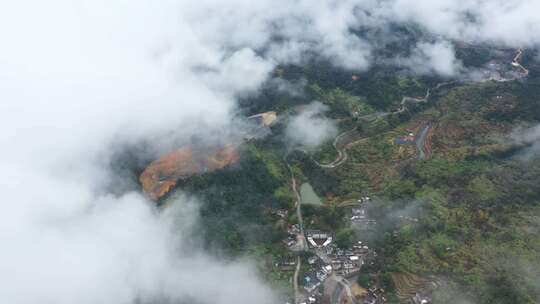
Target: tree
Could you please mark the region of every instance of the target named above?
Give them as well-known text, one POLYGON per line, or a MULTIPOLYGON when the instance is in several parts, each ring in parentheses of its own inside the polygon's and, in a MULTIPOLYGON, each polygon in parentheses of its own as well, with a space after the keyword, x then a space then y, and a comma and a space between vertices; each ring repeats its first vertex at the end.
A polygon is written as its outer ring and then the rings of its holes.
POLYGON ((354 240, 354 231, 351 229, 346 228, 348 229, 343 229, 337 232, 336 234, 336 238, 335 242, 338 247, 343 248, 348 248, 352 247, 354 240))
POLYGON ((361 286, 365 288, 367 288, 370 286, 370 282, 371 280, 369 275, 365 273, 361 273, 358 277, 357 279, 357 283, 361 286))

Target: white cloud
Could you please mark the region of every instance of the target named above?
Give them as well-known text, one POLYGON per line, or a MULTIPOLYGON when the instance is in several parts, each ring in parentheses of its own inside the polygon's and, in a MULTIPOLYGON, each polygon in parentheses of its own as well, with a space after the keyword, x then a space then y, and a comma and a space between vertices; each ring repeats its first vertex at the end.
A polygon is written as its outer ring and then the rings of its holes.
POLYGON ((472 1, 468 0, 391 0, 381 1, 371 0, 319 1, 315 2, 306 0, 288 1, 284 0, 272 1, 267 0, 257 1, 235 0, 223 1, 203 0, 196 3, 187 2, 184 8, 186 15, 200 23, 194 31, 199 36, 219 46, 231 49, 251 48, 263 52, 267 57, 279 62, 300 63, 309 58, 308 53, 315 53, 342 67, 361 70, 369 68, 372 60, 378 53, 378 47, 384 46, 383 42, 393 40, 387 35, 395 24, 407 26, 418 26, 427 36, 436 38, 436 43, 419 43, 415 55, 427 58, 416 71, 441 73, 445 76, 454 75, 457 68, 450 41, 456 40, 477 43, 487 43, 510 47, 535 47, 540 46, 540 15, 534 13, 540 9, 537 1, 515 0, 472 1), (354 31, 379 30, 379 34, 361 38, 354 31))
MULTIPOLYGON (((54 210, 43 212, 43 208, 54 208, 49 202, 41 200, 42 206, 34 206, 40 213, 33 217, 23 216, 8 230, 3 222, 0 232, 3 240, 0 266, 2 270, 0 298, 11 303, 131 303, 137 299, 147 303, 166 300, 176 301, 189 299, 203 303, 246 303, 253 302, 274 303, 273 293, 258 280, 253 268, 244 263, 221 264, 189 244, 189 235, 197 218, 194 203, 185 199, 177 204, 177 208, 158 213, 138 194, 126 194, 120 198, 102 197, 89 204, 83 196, 79 201, 71 195, 69 202, 77 207, 57 206, 64 211, 60 214, 54 210)), ((59 195, 63 202, 67 198, 66 187, 63 183, 59 195)), ((12 209, 26 208, 20 205, 12 209)))
POLYGON ((417 44, 411 56, 406 58, 398 58, 395 62, 399 65, 404 66, 419 74, 434 74, 448 77, 455 76, 459 73, 462 68, 461 62, 456 59, 454 48, 450 43, 444 41, 432 43, 422 42, 417 44))
POLYGON ((370 45, 352 33, 351 29, 358 25, 360 21, 356 15, 359 7, 376 2, 371 0, 357 1, 320 1, 316 2, 303 0, 297 1, 257 1, 235 0, 223 1, 203 0, 196 3, 186 2, 183 11, 193 20, 198 20, 199 24, 194 30, 198 35, 218 45, 234 49, 249 47, 258 50, 266 50, 268 57, 281 62, 301 62, 306 51, 317 53, 329 59, 336 64, 353 69, 364 69, 368 67, 371 54, 370 45))
POLYGON ((199 73, 201 77, 209 86, 213 90, 222 94, 226 93, 232 96, 239 93, 247 93, 255 91, 268 76, 274 66, 272 62, 264 59, 256 55, 252 49, 244 48, 235 52, 229 57, 221 61, 212 67, 207 67, 207 69, 199 73))
POLYGON ((169 301, 187 301, 201 303, 274 303, 274 294, 258 277, 249 262, 224 263, 213 259, 203 251, 189 244, 189 234, 199 215, 186 198, 179 202, 184 210, 160 212, 140 194, 128 193, 118 196, 109 195, 103 190, 114 178, 106 165, 114 151, 123 143, 152 138, 174 130, 173 136, 186 138, 196 133, 200 125, 213 129, 227 128, 235 105, 231 93, 255 89, 271 66, 256 57, 252 51, 238 50, 226 57, 223 51, 194 39, 190 24, 180 17, 179 6, 172 2, 130 1, 53 1, 48 3, 24 1, 0 4, 0 34, 3 46, 0 50, 0 166, 3 172, 0 178, 0 190, 4 197, 0 219, 0 300, 15 304, 40 303, 132 303, 138 299, 144 302, 169 301), (209 82, 192 73, 192 67, 200 63, 217 65, 226 72, 209 82), (228 91, 214 90, 211 83, 227 83, 228 91), (179 226, 174 216, 191 223, 179 226))
POLYGON ((536 13, 540 8, 540 3, 536 1, 524 0, 501 0, 481 1, 459 0, 440 0, 436 1, 424 0, 396 0, 387 2, 389 15, 399 22, 409 22, 421 25, 428 31, 434 34, 443 36, 448 39, 464 40, 477 43, 482 42, 496 43, 514 47, 528 47, 539 46, 540 40, 540 16, 536 13))
POLYGON ((319 102, 313 102, 303 108, 299 114, 291 118, 286 129, 286 136, 288 141, 293 145, 298 145, 307 149, 314 149, 325 141, 330 139, 336 136, 338 132, 335 122, 325 117, 324 114, 328 109, 328 107, 319 102))
POLYGON ((510 140, 512 144, 527 147, 519 157, 525 160, 538 156, 540 151, 540 125, 536 125, 536 126, 524 128, 523 127, 514 129, 510 135, 510 140))

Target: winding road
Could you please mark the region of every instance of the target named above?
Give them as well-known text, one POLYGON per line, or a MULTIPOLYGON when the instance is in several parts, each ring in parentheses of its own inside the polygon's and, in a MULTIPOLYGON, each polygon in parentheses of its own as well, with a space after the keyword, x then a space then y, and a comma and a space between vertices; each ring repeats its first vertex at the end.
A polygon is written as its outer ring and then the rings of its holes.
MULTIPOLYGON (((342 140, 350 135, 354 134, 356 131, 356 127, 352 129, 344 132, 340 134, 335 138, 333 142, 333 146, 336 150, 338 154, 335 160, 330 163, 326 164, 322 164, 318 162, 310 156, 310 157, 319 167, 324 168, 334 168, 339 166, 345 162, 348 158, 346 147, 350 142, 343 142, 342 140)), ((307 154, 304 150, 303 152, 307 154)))
MULTIPOLYGON (((335 168, 346 162, 348 158, 347 149, 354 143, 368 137, 357 137, 357 130, 356 127, 340 134, 333 140, 333 146, 336 150, 338 155, 332 162, 325 164, 320 163, 314 159, 307 151, 299 149, 294 149, 309 156, 312 161, 319 167, 330 169, 335 168)), ((457 83, 458 80, 438 83, 435 87, 427 89, 426 93, 424 97, 403 97, 397 110, 388 112, 377 112, 359 117, 359 119, 369 121, 383 117, 402 113, 409 109, 407 104, 415 105, 419 103, 427 103, 432 95, 432 92, 450 84, 457 83)), ((290 152, 295 150, 289 150, 284 157, 284 161, 289 171, 291 178, 291 187, 295 195, 296 199, 295 203, 300 233, 297 237, 301 250, 305 250, 307 246, 304 235, 304 227, 301 206, 301 197, 298 191, 296 179, 293 171, 287 159, 290 152)), ((331 303, 338 303, 343 296, 343 290, 352 303, 355 303, 350 287, 350 282, 345 278, 333 275, 332 278, 337 284, 335 289, 331 297, 331 303)), ((426 155, 424 149, 426 139, 432 125, 427 124, 421 131, 415 141, 416 146, 419 152, 418 159, 425 159, 426 155)), ((300 303, 303 299, 299 289, 298 282, 299 273, 301 268, 301 259, 299 255, 297 259, 293 282, 295 297, 295 303, 300 303)), ((520 68, 527 77, 529 70, 522 66, 521 62, 523 51, 521 47, 511 63, 515 67, 520 68)))
MULTIPOLYGON (((354 134, 356 131, 356 127, 338 135, 334 140, 333 145, 338 154, 335 160, 327 164, 323 164, 310 157, 315 164, 320 167, 330 169, 338 167, 348 160, 347 150, 351 145, 360 140, 367 138, 367 137, 356 138, 354 134)), ((425 103, 429 101, 433 91, 440 89, 441 87, 456 83, 458 81, 450 81, 437 84, 436 86, 427 90, 425 96, 420 98, 418 97, 403 97, 397 110, 388 112, 380 112, 369 114, 359 117, 359 119, 368 121, 387 116, 398 114, 405 112, 408 108, 407 104, 415 105, 419 103, 425 103)), ((305 150, 300 150, 305 154, 309 155, 305 150)), ((423 137, 422 142, 425 140, 426 133, 423 137)))
POLYGON ((521 61, 523 53, 523 49, 519 48, 521 49, 518 49, 518 52, 514 58, 511 64, 512 64, 512 66, 520 68, 523 72, 525 76, 528 76, 529 74, 529 70, 524 67, 521 63, 521 61))
MULTIPOLYGON (((450 81, 438 83, 435 87, 428 89, 424 97, 403 97, 397 110, 388 112, 380 112, 369 114, 359 117, 359 119, 368 121, 387 116, 403 113, 408 109, 407 104, 410 103, 414 105, 420 103, 427 103, 432 95, 433 91, 439 90, 441 87, 456 83, 459 81, 455 80, 454 81, 450 81)), ((333 145, 338 154, 335 160, 327 164, 321 163, 310 157, 315 164, 320 167, 330 169, 338 167, 347 161, 348 157, 346 149, 355 142, 365 138, 354 139, 354 136, 349 138, 349 141, 343 141, 343 139, 347 139, 352 132, 356 131, 356 127, 354 129, 346 131, 338 135, 334 140, 333 145)), ((522 70, 523 73, 526 77, 529 73, 529 70, 524 67, 521 63, 523 55, 523 49, 519 48, 515 57, 511 60, 511 65, 522 70)), ((417 141, 417 146, 420 154, 418 159, 425 159, 425 154, 423 148, 418 147, 418 143, 423 143, 427 134, 426 128, 424 129, 420 137, 420 141, 417 141)), ((303 150, 301 151, 308 155, 310 154, 303 150)), ((515 80, 513 79, 505 79, 505 81, 515 80)))

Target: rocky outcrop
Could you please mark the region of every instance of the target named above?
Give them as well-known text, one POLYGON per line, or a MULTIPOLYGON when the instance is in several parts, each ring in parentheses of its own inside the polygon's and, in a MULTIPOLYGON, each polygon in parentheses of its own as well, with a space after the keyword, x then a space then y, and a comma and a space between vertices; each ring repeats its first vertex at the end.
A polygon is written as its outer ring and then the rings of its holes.
POLYGON ((191 147, 183 147, 163 156, 149 165, 140 176, 139 180, 146 195, 151 199, 156 201, 165 196, 169 191, 173 189, 180 180, 186 179, 192 176, 219 170, 237 162, 239 158, 238 146, 230 144, 225 146, 203 149, 199 149, 195 150, 191 147))

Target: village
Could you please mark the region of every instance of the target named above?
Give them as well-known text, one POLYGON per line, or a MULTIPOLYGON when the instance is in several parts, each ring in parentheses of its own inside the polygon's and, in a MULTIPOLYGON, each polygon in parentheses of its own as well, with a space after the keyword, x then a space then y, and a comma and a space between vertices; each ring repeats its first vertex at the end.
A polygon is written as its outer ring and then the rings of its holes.
MULTIPOLYGON (((368 196, 357 197, 351 205, 347 196, 345 226, 354 232, 354 240, 346 245, 335 241, 340 231, 332 231, 329 225, 304 227, 301 204, 324 205, 323 201, 319 199, 309 183, 309 178, 304 178, 298 192, 294 171, 288 161, 290 150, 283 157, 291 175, 291 186, 296 198, 296 220, 287 227, 287 236, 282 242, 294 258, 288 260, 275 262, 277 270, 293 272, 294 300, 287 303, 304 304, 322 303, 341 304, 375 304, 388 302, 382 286, 396 286, 395 292, 401 303, 428 304, 432 302, 432 292, 430 285, 437 285, 436 279, 419 277, 405 273, 403 277, 392 274, 389 284, 380 284, 378 279, 372 280, 366 285, 360 276, 379 277, 374 273, 369 271, 369 266, 377 261, 377 253, 364 233, 377 225, 377 221, 370 215, 368 206, 373 199, 368 196), (306 196, 310 196, 309 201, 303 202, 306 196), (403 282, 399 287, 396 282, 403 282)), ((405 161, 417 160, 424 161, 433 157, 433 138, 438 126, 437 121, 429 118, 417 121, 402 129, 389 140, 405 161)), ((487 63, 475 80, 481 82, 485 80, 503 82, 519 79, 528 75, 529 71, 521 65, 522 50, 518 50, 517 56, 513 51, 509 50, 500 54, 487 63)), ((331 170, 340 166, 348 160, 347 150, 354 143, 365 139, 356 127, 337 135, 331 144, 338 154, 334 160, 321 163, 312 156, 308 156, 314 165, 324 170, 331 170)), ((428 102, 434 93, 459 83, 455 81, 446 81, 429 88, 424 97, 403 97, 397 110, 385 112, 378 112, 361 115, 357 109, 352 109, 351 116, 364 121, 370 121, 403 113, 409 110, 410 106, 428 102)), ((399 215, 398 220, 404 223, 419 223, 418 219, 408 215, 399 215)), ((493 97, 498 100, 505 97, 499 94, 493 97)), ((353 81, 359 79, 354 74, 353 81)), ((394 289, 387 294, 394 294, 394 289)), ((398 235, 395 229, 393 235, 398 235)))
MULTIPOLYGON (((377 254, 368 244, 365 240, 355 239, 354 244, 346 248, 340 248, 335 242, 335 233, 331 231, 325 231, 314 229, 303 230, 300 224, 293 224, 288 229, 288 236, 283 241, 284 245, 293 253, 304 254, 304 266, 297 264, 303 259, 292 259, 277 261, 273 266, 282 271, 295 271, 298 285, 296 292, 296 304, 333 303, 341 303, 381 304, 388 302, 384 296, 384 291, 376 286, 366 289, 358 285, 357 280, 358 276, 365 265, 372 263, 377 254)), ((372 200, 369 196, 358 198, 346 218, 357 231, 366 231, 375 225, 376 221, 369 217, 366 206, 372 200)), ((285 211, 277 211, 283 215, 285 211)))
MULTIPOLYGON (((355 200, 345 218, 354 230, 358 232, 352 245, 346 248, 340 247, 336 244, 336 236, 334 232, 315 229, 305 229, 298 223, 290 225, 283 243, 291 253, 291 258, 275 261, 273 266, 280 271, 294 273, 295 299, 285 303, 287 304, 383 304, 388 302, 383 289, 377 284, 362 286, 357 282, 360 275, 369 275, 361 271, 366 267, 373 264, 377 256, 377 252, 369 246, 368 241, 357 236, 366 235, 368 231, 375 229, 377 221, 369 216, 369 207, 372 202, 371 198, 366 195, 355 200)), ((407 294, 402 297, 405 303, 418 304, 430 304, 432 300, 430 293, 415 291, 411 294, 407 294)), ((274 212, 281 217, 287 217, 287 210, 278 210, 274 212)), ((418 221, 414 218, 399 217, 404 221, 418 221)))

